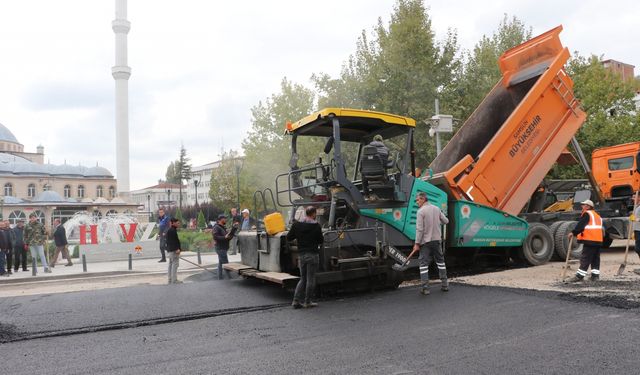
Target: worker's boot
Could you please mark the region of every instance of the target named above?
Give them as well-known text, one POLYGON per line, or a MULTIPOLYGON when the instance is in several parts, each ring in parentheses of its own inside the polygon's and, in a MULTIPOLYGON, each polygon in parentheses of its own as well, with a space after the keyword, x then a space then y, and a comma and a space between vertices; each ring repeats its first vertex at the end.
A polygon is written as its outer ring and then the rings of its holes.
POLYGON ((447 280, 446 278, 441 280, 441 289, 443 292, 447 292, 449 291, 449 287, 448 278, 447 280))
POLYGON ((420 291, 421 294, 424 295, 429 295, 430 293, 430 289, 428 283, 424 283, 420 291))
POLYGON ((597 282, 601 279, 599 279, 599 275, 595 274, 592 274, 590 280, 592 282, 597 282))
POLYGON ((584 277, 579 275, 575 275, 575 276, 566 281, 566 283, 579 283, 583 281, 584 277))

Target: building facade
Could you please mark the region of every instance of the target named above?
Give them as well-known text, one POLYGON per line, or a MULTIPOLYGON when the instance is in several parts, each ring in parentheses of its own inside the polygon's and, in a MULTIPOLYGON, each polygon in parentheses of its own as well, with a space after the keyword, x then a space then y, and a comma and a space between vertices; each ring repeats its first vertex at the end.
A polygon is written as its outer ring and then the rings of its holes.
POLYGON ((48 164, 44 163, 44 147, 38 146, 37 153, 27 153, 8 128, 0 123, 0 190, 0 218, 9 219, 13 225, 18 219, 27 219, 30 213, 35 213, 42 222, 49 223, 55 216, 64 220, 79 211, 88 211, 98 215, 105 215, 116 213, 135 213, 137 206, 125 202, 117 196, 117 182, 107 169, 99 166, 92 167, 48 164))
MULTIPOLYGON (((139 213, 143 213, 149 217, 151 217, 156 213, 159 208, 170 208, 179 206, 180 190, 180 185, 158 181, 160 182, 156 185, 130 192, 129 197, 130 201, 136 204, 139 213)), ((182 191, 183 205, 188 205, 187 200, 187 189, 185 185, 182 185, 182 191)))

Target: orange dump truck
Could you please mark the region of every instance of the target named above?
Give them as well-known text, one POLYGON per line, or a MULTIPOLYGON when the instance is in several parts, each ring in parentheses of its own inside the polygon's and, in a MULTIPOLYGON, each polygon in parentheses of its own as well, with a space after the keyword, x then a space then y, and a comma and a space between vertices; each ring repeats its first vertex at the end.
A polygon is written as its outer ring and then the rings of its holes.
POLYGON ((586 117, 573 94, 573 82, 566 74, 563 66, 569 57, 569 51, 561 45, 559 35, 563 27, 559 26, 504 53, 499 61, 503 77, 459 130, 430 166, 435 174, 433 182, 448 192, 451 198, 458 200, 467 200, 493 207, 514 215, 518 214, 584 122, 586 117))
POLYGON ((600 148, 593 151, 592 156, 592 170, 596 181, 605 199, 610 201, 617 200, 628 201, 635 191, 640 190, 640 142, 633 142, 624 144, 600 148))

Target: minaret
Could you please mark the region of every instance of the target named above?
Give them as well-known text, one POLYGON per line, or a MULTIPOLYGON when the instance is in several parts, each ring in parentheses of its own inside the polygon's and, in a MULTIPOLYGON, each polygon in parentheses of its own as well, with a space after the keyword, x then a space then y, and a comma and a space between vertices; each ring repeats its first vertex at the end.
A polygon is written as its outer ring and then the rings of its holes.
POLYGON ((112 74, 115 81, 115 114, 116 136, 116 167, 117 189, 119 195, 127 195, 130 189, 129 180, 129 142, 128 119, 128 80, 131 74, 131 69, 127 64, 127 35, 130 29, 130 23, 127 19, 127 0, 115 0, 116 12, 115 20, 112 21, 112 28, 115 34, 115 66, 112 67, 112 74))

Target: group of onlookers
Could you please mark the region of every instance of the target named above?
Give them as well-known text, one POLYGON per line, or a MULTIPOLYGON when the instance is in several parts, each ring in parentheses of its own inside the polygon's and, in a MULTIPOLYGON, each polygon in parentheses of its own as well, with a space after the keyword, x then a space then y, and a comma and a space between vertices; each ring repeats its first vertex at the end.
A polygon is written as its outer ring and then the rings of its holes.
POLYGON ((68 244, 65 230, 59 219, 54 219, 54 230, 53 235, 56 249, 50 265, 45 254, 45 247, 48 234, 43 224, 39 222, 35 214, 29 215, 29 223, 25 225, 24 220, 18 220, 12 229, 8 220, 0 221, 0 276, 7 277, 21 269, 28 272, 27 263, 27 249, 29 249, 32 259, 37 260, 39 258, 45 273, 51 273, 50 267, 54 267, 61 252, 67 261, 66 267, 73 264, 67 248, 68 244))

